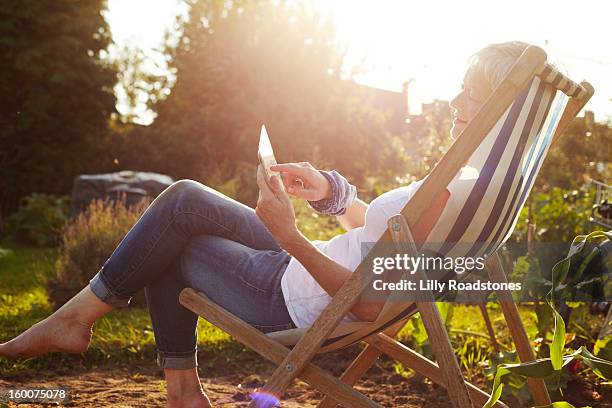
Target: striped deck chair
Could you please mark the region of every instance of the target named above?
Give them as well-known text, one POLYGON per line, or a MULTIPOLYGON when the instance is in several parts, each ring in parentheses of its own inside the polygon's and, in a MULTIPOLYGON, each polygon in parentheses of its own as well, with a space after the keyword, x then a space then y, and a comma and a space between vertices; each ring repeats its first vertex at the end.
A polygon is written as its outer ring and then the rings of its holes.
MULTIPOLYGON (((432 294, 421 295, 412 302, 399 299, 399 291, 391 293, 376 321, 343 323, 342 319, 355 304, 366 283, 373 281, 371 256, 380 248, 389 246, 415 257, 425 247, 448 256, 487 256, 486 269, 492 282, 505 282, 506 278, 496 251, 510 236, 522 207, 551 144, 594 93, 589 83, 576 84, 547 64, 545 51, 533 46, 527 48, 508 74, 398 215, 389 219, 389 227, 310 328, 263 334, 207 299, 205 295, 187 287, 181 293, 179 302, 279 366, 251 404, 252 407, 270 407, 275 405, 293 380, 299 377, 326 395, 319 407, 334 407, 338 404, 348 408, 381 406, 351 387, 383 352, 446 388, 453 406, 459 408, 481 405, 489 398, 488 394, 464 380, 432 294), (430 361, 393 338, 410 316, 421 313, 437 363, 430 361), (343 348, 364 340, 366 346, 339 380, 310 362, 315 354, 343 348), (476 172, 476 177, 459 177, 466 164, 476 172)), ((535 358, 516 306, 507 292, 498 294, 504 315, 521 361, 531 361, 535 358)), ((536 405, 549 405, 550 400, 543 381, 532 379, 529 383, 536 405)), ((418 276, 426 278, 421 270, 418 276)))

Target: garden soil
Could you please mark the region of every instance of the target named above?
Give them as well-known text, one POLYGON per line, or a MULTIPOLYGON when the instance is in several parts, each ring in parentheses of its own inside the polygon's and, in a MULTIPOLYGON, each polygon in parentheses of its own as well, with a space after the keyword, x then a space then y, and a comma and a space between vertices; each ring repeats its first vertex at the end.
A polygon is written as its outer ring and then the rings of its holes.
MULTIPOLYGON (((43 386, 45 387, 62 386, 70 389, 72 401, 68 406, 83 407, 163 407, 165 403, 164 385, 161 372, 154 366, 133 368, 100 368, 59 376, 54 372, 42 372, 38 375, 19 378, 9 381, 0 380, 0 388, 10 388, 43 386)), ((358 385, 357 389, 367 394, 385 407, 446 407, 450 406, 444 390, 437 386, 423 383, 420 379, 406 379, 396 374, 386 374, 379 372, 374 375, 370 374, 358 385)), ((231 375, 215 377, 202 376, 202 383, 215 407, 248 407, 249 395, 255 387, 261 386, 266 377, 273 371, 245 376, 231 375)), ((283 407, 291 408, 304 407, 315 407, 323 396, 304 382, 298 381, 290 389, 283 400, 283 407)), ((19 407, 39 406, 30 404, 20 404, 19 407)), ((14 404, 8 407, 18 406, 14 404)))
MULTIPOLYGON (((71 403, 67 406, 80 407, 165 407, 165 391, 162 371, 153 364, 138 365, 134 364, 129 366, 116 366, 64 368, 51 371, 42 371, 0 376, 0 388, 41 387, 64 387, 71 390, 71 403)), ((389 362, 375 364, 356 388, 385 407, 399 407, 412 408, 421 407, 434 408, 451 406, 444 389, 417 375, 405 378, 394 372, 389 362)), ((260 387, 272 372, 273 367, 266 363, 258 364, 257 374, 238 374, 221 368, 216 364, 208 369, 200 367, 200 377, 214 407, 247 407, 250 399, 249 395, 256 387, 260 387)), ((323 396, 302 381, 296 381, 283 398, 283 407, 289 408, 308 407, 315 407, 323 396)), ((338 375, 350 357, 355 357, 351 355, 321 356, 316 363, 338 375)), ((612 401, 612 392, 607 395, 580 395, 580 399, 593 407, 612 407, 607 401, 612 401)), ((32 407, 41 405, 23 404, 9 404, 8 407, 32 407)), ((505 401, 512 407, 521 407, 516 401, 505 401)), ((482 379, 474 383, 481 388, 486 388, 482 379)), ((585 391, 581 385, 580 393, 585 391)), ((7 406, 0 403, 0 407, 7 406)))

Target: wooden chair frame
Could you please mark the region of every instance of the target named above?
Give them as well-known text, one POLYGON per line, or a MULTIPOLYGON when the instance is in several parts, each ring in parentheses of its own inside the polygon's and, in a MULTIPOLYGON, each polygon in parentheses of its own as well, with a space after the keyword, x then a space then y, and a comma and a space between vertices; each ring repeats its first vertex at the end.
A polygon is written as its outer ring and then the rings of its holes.
MULTIPOLYGON (((339 380, 310 362, 323 343, 356 303, 365 284, 371 282, 373 273, 368 269, 369 261, 367 256, 333 297, 329 304, 319 317, 291 350, 277 342, 212 302, 203 295, 190 288, 184 289, 180 295, 180 303, 204 318, 278 366, 261 391, 279 398, 297 376, 326 395, 319 407, 332 407, 339 403, 348 408, 381 407, 351 387, 376 361, 380 354, 384 353, 447 388, 451 402, 455 408, 472 407, 474 403, 481 405, 489 398, 488 394, 465 381, 462 375, 438 310, 432 296, 417 299, 416 303, 429 337, 438 365, 393 339, 405 322, 400 322, 380 333, 365 338, 367 345, 339 380)), ((407 253, 417 253, 410 229, 430 206, 431 198, 441 193, 480 144, 497 121, 524 88, 546 64, 546 53, 540 48, 532 46, 526 49, 503 81, 493 92, 485 104, 423 183, 417 192, 398 215, 389 220, 389 227, 375 246, 393 243, 398 250, 407 253)), ((516 305, 508 293, 498 293, 502 310, 522 362, 535 359, 516 305)), ((589 94, 582 98, 571 98, 567 104, 553 138, 554 142, 593 94, 593 87, 584 81, 581 85, 589 94)), ((550 398, 543 381, 539 379, 529 379, 529 386, 537 405, 550 405, 550 398)), ((493 282, 507 282, 499 257, 496 253, 487 259, 486 268, 493 282)), ((258 407, 253 400, 249 406, 258 407)), ((497 402, 498 407, 506 406, 501 402, 497 402)))

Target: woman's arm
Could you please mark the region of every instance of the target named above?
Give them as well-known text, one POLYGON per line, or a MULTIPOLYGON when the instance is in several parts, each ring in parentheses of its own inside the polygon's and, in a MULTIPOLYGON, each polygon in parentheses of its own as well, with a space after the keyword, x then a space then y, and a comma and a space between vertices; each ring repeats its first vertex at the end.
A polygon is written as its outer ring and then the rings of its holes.
POLYGON ((355 228, 360 227, 365 225, 365 214, 368 207, 368 204, 361 200, 357 198, 350 207, 348 207, 345 214, 336 216, 340 224, 344 229, 349 230, 355 228))
MULTIPOLYGON (((352 273, 351 271, 336 262, 323 253, 298 231, 292 236, 288 237, 279 244, 301 263, 324 290, 332 297, 335 295, 352 273)), ((362 321, 374 321, 378 316, 384 305, 384 302, 367 302, 358 300, 351 310, 354 315, 362 321)))
MULTIPOLYGON (((257 181, 260 189, 260 193, 256 209, 257 215, 279 242, 281 246, 300 262, 308 271, 322 288, 331 296, 335 295, 352 272, 324 254, 305 237, 301 234, 296 225, 295 214, 289 198, 282 189, 278 177, 271 177, 266 184, 266 176, 262 168, 258 168, 257 181)), ((382 302, 358 302, 350 311, 358 318, 365 321, 372 321, 377 317, 383 306, 382 302)))
POLYGON ((308 200, 313 208, 319 213, 333 215, 344 211, 343 215, 336 215, 341 226, 347 230, 365 225, 365 214, 368 204, 356 198, 356 189, 347 182, 342 176, 335 172, 321 172, 307 162, 300 163, 288 163, 271 166, 271 170, 281 172, 285 188, 289 194, 308 200), (339 207, 343 203, 351 203, 345 210, 339 207))

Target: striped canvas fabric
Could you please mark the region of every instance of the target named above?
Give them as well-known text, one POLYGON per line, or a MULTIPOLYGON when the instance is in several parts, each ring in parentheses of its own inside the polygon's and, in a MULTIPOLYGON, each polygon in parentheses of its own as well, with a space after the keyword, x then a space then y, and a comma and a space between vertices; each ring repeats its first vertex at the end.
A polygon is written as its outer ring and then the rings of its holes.
POLYGON ((583 98, 588 94, 587 90, 564 75, 551 65, 546 63, 538 75, 546 82, 550 84, 570 97, 583 98))
MULTIPOLYGON (((557 79, 549 72, 543 71, 544 77, 536 76, 501 117, 471 157, 463 171, 455 177, 447 187, 451 195, 438 221, 432 230, 422 250, 432 251, 449 257, 484 256, 494 253, 509 237, 518 219, 520 210, 524 204, 550 146, 557 126, 568 100, 568 96, 557 89, 560 81, 553 85, 547 81, 557 79)), ((395 300, 393 292, 376 321, 340 324, 319 351, 323 352, 347 346, 383 330, 397 322, 406 319, 417 311, 415 304, 395 300)), ((270 333, 269 336, 286 345, 295 345, 306 329, 294 329, 289 331, 270 333)))
POLYGON ((500 119, 469 160, 467 166, 472 171, 464 171, 449 184, 450 198, 437 224, 428 237, 428 249, 451 257, 460 256, 484 256, 492 253, 506 241, 515 225, 519 214, 546 155, 559 120, 569 98, 537 76, 500 119))

